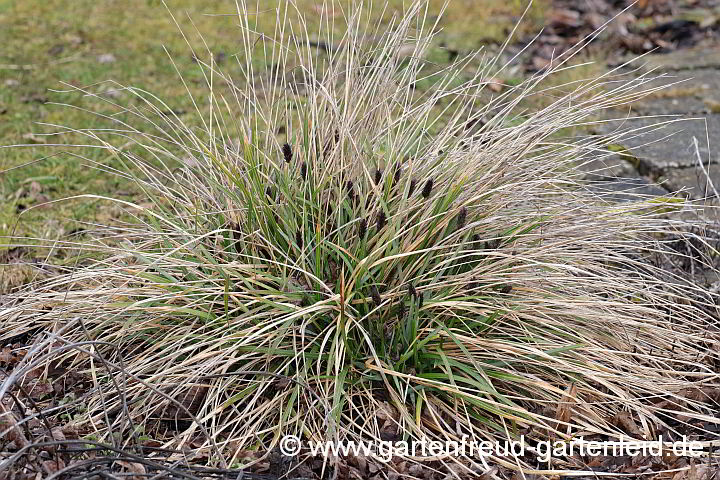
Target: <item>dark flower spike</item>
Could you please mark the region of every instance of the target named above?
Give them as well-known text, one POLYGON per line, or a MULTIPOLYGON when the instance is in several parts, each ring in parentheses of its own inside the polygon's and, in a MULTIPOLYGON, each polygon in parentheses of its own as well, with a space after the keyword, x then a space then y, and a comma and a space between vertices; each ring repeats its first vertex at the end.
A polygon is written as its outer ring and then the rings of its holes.
POLYGON ((513 288, 511 285, 504 285, 500 290, 501 293, 503 294, 507 294, 511 292, 513 288))
POLYGON ((414 191, 416 187, 417 182, 416 179, 411 179, 408 192, 408 197, 410 197, 414 191))
POLYGON ((473 234, 471 238, 472 244, 472 248, 476 250, 478 250, 482 248, 482 246, 480 242, 480 238, 479 234, 475 233, 476 234, 473 234))
POLYGON ((230 224, 231 235, 232 233, 233 244, 237 253, 241 253, 242 247, 241 241, 242 239, 241 232, 240 228, 241 228, 239 224, 232 222, 230 224))
POLYGON ((371 286, 371 293, 372 299, 375 304, 376 308, 377 307, 381 306, 382 300, 378 290, 376 286, 372 285, 374 286, 371 286))
POLYGON ((334 134, 334 139, 335 143, 339 143, 340 138, 340 134, 338 129, 335 129, 334 134))
POLYGON ((382 170, 378 169, 376 169, 374 175, 374 184, 377 185, 380 183, 382 176, 382 170))
POLYGON ((429 179, 425 184, 422 191, 422 196, 427 199, 430 195, 432 191, 433 185, 433 180, 429 179))
POLYGON ((459 230, 463 229, 466 223, 467 217, 467 211, 466 207, 463 206, 460 210, 457 216, 457 230, 459 230))
POLYGON ((393 186, 397 185, 399 182, 401 178, 402 172, 402 170, 400 166, 397 166, 394 172, 393 181, 393 186))
POLYGON ((295 237, 296 243, 301 249, 303 245, 303 239, 302 230, 298 229, 295 237))
POLYGON ((304 161, 301 165, 300 173, 303 180, 305 180, 307 175, 307 166, 305 162, 304 161))
POLYGON ((491 240, 484 242, 484 248, 493 250, 499 248, 501 244, 501 240, 497 239, 493 239, 495 240, 491 240))
POLYGON ((411 282, 409 282, 408 285, 408 291, 411 297, 417 298, 417 292, 416 290, 411 282))
POLYGON ((355 200, 355 196, 354 185, 352 181, 352 180, 348 180, 345 185, 346 189, 348 193, 348 197, 354 204, 355 200))
POLYGON ((398 320, 402 321, 405 316, 406 311, 405 307, 404 298, 399 302, 398 312, 397 316, 398 320))
POLYGON ((272 189, 270 186, 267 186, 265 190, 265 195, 271 198, 273 198, 272 189))
POLYGON ((386 216, 384 210, 380 209, 380 211, 378 212, 376 224, 376 228, 378 232, 385 226, 386 222, 386 216))
POLYGON ((358 234, 361 239, 364 239, 367 231, 367 220, 364 218, 360 220, 358 228, 358 234))
POLYGON ((420 309, 423 307, 424 301, 424 295, 425 294, 421 293, 419 295, 418 309, 420 309))
POLYGON ((292 160, 293 154, 290 144, 286 142, 286 143, 283 144, 282 149, 284 159, 286 163, 288 163, 292 160))
POLYGON ((476 124, 480 124, 478 125, 482 128, 488 123, 482 118, 476 117, 469 120, 465 123, 465 130, 469 130, 473 128, 476 124))

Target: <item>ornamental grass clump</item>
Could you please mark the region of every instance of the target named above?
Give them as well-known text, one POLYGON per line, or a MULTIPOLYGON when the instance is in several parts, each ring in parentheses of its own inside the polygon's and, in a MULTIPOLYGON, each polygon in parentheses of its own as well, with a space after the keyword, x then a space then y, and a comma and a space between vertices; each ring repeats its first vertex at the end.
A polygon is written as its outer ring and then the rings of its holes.
MULTIPOLYGON (((27 332, 59 331, 64 342, 93 341, 91 357, 87 348, 62 350, 61 361, 94 375, 86 411, 74 421, 103 441, 119 435, 128 446, 137 440, 131 425, 144 425, 144 434, 177 449, 191 442, 202 461, 227 465, 241 463, 249 449, 267 454, 286 433, 308 440, 479 440, 527 437, 534 441, 583 435, 611 439, 632 433, 614 419, 625 411, 644 434, 652 435, 682 419, 711 419, 710 410, 691 393, 696 386, 718 387, 716 334, 708 293, 652 260, 673 255, 665 240, 688 235, 685 222, 667 216, 675 200, 637 198, 617 205, 581 185, 574 164, 602 154, 614 138, 571 133, 611 107, 625 105, 651 92, 646 76, 624 78, 618 71, 547 90, 545 81, 572 59, 571 51, 550 68, 498 93, 486 88, 506 66, 499 58, 476 52, 442 69, 424 60, 436 29, 419 0, 389 25, 369 22, 360 8, 347 13, 343 37, 322 33, 334 48, 322 52, 310 47, 302 16, 290 2, 279 11, 276 32, 255 32, 248 23, 252 9, 240 0, 236 79, 217 69, 210 52, 195 52, 209 89, 205 100, 197 99, 196 124, 169 114, 159 97, 128 87, 136 103, 127 107, 108 100, 109 111, 99 114, 116 127, 74 131, 112 156, 148 197, 142 204, 106 197, 132 215, 87 243, 56 242, 51 248, 82 249, 75 266, 10 294, 0 312, 0 337, 7 339, 27 332), (176 408, 169 423, 167 410, 191 391, 197 400, 176 408), (543 96, 547 105, 527 112, 523 100, 543 96), (409 57, 397 54, 410 43, 415 48, 409 57), (263 54, 274 69, 257 67, 263 54)), ((529 472, 571 467, 566 463, 540 465, 531 456, 517 459, 496 456, 489 461, 529 472)), ((441 458, 463 477, 481 471, 477 458, 441 458)))

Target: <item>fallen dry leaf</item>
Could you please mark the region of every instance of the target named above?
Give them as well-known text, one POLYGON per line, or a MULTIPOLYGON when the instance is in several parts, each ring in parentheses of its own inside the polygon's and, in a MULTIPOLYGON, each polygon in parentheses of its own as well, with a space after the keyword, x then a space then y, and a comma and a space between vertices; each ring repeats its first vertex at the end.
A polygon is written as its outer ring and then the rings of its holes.
POLYGON ((16 449, 20 449, 29 445, 29 443, 18 424, 18 420, 15 414, 4 405, 5 404, 0 403, 0 431, 5 432, 5 439, 13 443, 16 449))
POLYGON ((612 423, 627 432, 634 437, 639 439, 643 437, 643 433, 640 429, 637 424, 628 412, 620 412, 614 416, 612 420, 612 423))
POLYGON ((23 135, 22 134, 22 139, 26 141, 27 143, 38 144, 44 144, 48 142, 42 137, 36 135, 32 133, 28 133, 23 135))
POLYGON ((123 477, 126 478, 135 479, 139 480, 145 478, 147 473, 145 466, 141 463, 131 462, 120 460, 116 460, 116 463, 124 468, 127 472, 138 475, 132 475, 128 477, 123 477))
POLYGON ((0 351, 0 364, 5 364, 7 367, 15 363, 15 355, 13 355, 11 347, 3 347, 0 351))
POLYGON ((64 468, 65 468, 65 464, 62 459, 57 458, 50 460, 46 460, 42 462, 42 468, 48 475, 52 475, 56 473, 64 468))
POLYGON ((579 27, 582 23, 580 20, 580 12, 569 9, 554 9, 549 16, 549 22, 551 25, 574 28, 579 27))
POLYGON ((565 424, 570 422, 572 411, 572 405, 576 403, 577 397, 577 386, 573 383, 568 388, 562 399, 559 403, 555 413, 555 419, 558 421, 555 427, 556 430, 561 430, 565 428, 565 424))
POLYGON ((499 79, 497 78, 493 78, 488 81, 488 88, 492 91, 498 93, 502 91, 504 87, 504 83, 499 79))

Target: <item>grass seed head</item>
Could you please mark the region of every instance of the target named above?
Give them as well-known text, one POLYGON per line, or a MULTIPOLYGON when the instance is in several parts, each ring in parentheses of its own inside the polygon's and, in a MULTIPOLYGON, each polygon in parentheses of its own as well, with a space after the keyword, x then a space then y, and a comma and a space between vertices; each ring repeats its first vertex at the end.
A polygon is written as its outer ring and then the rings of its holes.
POLYGON ((422 196, 427 199, 431 194, 433 187, 433 180, 429 178, 425 184, 422 191, 422 196))
POLYGON ((382 208, 378 211, 376 219, 376 228, 377 232, 381 231, 384 227, 386 224, 386 215, 383 209, 382 208))
POLYGON ((287 143, 287 142, 283 144, 282 149, 283 156, 286 163, 290 163, 292 159, 293 155, 292 149, 289 143, 287 143))
POLYGON ((364 217, 359 221, 358 230, 358 234, 360 239, 364 239, 366 235, 367 231, 367 221, 364 217))
POLYGON ((382 178, 382 170, 376 168, 374 174, 374 184, 377 185, 379 184, 382 178))
POLYGON ((416 183, 417 183, 416 179, 411 179, 409 186, 408 193, 408 197, 410 197, 413 193, 416 187, 416 183))
POLYGON ((417 297, 417 292, 412 282, 408 282, 407 286, 408 288, 408 292, 411 297, 416 299, 417 297))
POLYGON ((354 185, 352 181, 353 180, 348 180, 345 185, 345 187, 347 191, 348 197, 350 200, 352 204, 354 204, 356 199, 356 194, 354 189, 354 185))
POLYGON ((374 303, 377 308, 381 305, 382 301, 380 294, 376 286, 372 284, 371 289, 371 296, 374 303))
POLYGON ((466 207, 462 206, 457 216, 457 221, 456 230, 462 230, 465 226, 467 218, 467 211, 466 207))

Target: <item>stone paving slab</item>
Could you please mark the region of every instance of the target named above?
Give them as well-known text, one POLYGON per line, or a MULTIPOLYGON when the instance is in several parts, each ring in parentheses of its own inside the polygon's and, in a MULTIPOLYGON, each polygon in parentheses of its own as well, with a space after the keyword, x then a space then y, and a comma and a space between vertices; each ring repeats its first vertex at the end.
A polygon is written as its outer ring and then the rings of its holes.
POLYGON ((686 97, 658 98, 639 102, 633 106, 633 112, 637 115, 680 115, 689 116, 691 115, 700 117, 705 115, 711 113, 707 105, 704 101, 693 96, 686 97))
MULTIPOLYGON (((615 118, 620 118, 624 115, 631 117, 626 120, 598 125, 595 129, 595 133, 612 137, 619 131, 638 129, 647 133, 633 133, 625 136, 615 143, 626 148, 635 171, 614 164, 607 170, 633 185, 641 185, 644 181, 657 182, 669 192, 684 190, 683 194, 692 198, 703 198, 714 193, 708 182, 708 178, 699 166, 692 138, 697 138, 701 157, 709 176, 709 180, 720 190, 720 113, 720 46, 704 46, 691 49, 680 50, 667 54, 651 55, 635 62, 633 66, 643 65, 642 71, 664 76, 648 83, 646 87, 666 86, 665 88, 632 105, 631 113, 616 111, 615 118)), ((618 188, 624 184, 616 181, 618 188)))
POLYGON ((720 70, 720 48, 713 46, 699 46, 694 48, 677 50, 671 53, 650 55, 640 60, 643 65, 645 70, 671 71, 686 70, 709 69, 716 69, 720 70))
POLYGON ((625 131, 632 129, 643 129, 642 133, 627 135, 618 143, 628 149, 638 163, 637 167, 640 173, 656 177, 665 174, 670 169, 696 166, 698 161, 693 145, 693 137, 697 138, 701 157, 706 163, 720 163, 720 149, 713 148, 713 139, 720 139, 720 114, 713 114, 706 117, 687 115, 672 117, 646 117, 629 119, 621 123, 605 124, 597 129, 598 133, 612 135, 615 128, 625 131), (708 150, 707 139, 709 133, 712 148, 708 150))
POLYGON ((720 113, 720 70, 694 70, 671 72, 648 83, 646 87, 666 87, 656 93, 643 100, 633 104, 633 110, 647 115, 652 114, 694 114, 703 115, 715 113, 720 113))
POLYGON ((712 187, 713 184, 716 190, 720 191, 720 165, 711 165, 706 168, 707 176, 701 168, 696 167, 680 169, 673 169, 659 179, 659 183, 668 190, 675 192, 685 189, 682 193, 687 196, 695 199, 715 197, 715 191, 712 187))
POLYGON ((643 177, 630 177, 626 178, 617 178, 590 182, 589 188, 606 200, 612 202, 620 202, 637 200, 639 195, 653 197, 667 195, 667 191, 648 179, 643 177))
POLYGON ((595 158, 578 166, 585 173, 584 178, 589 181, 605 181, 625 177, 634 177, 638 176, 637 171, 630 161, 626 160, 620 154, 614 154, 604 158, 595 158))

